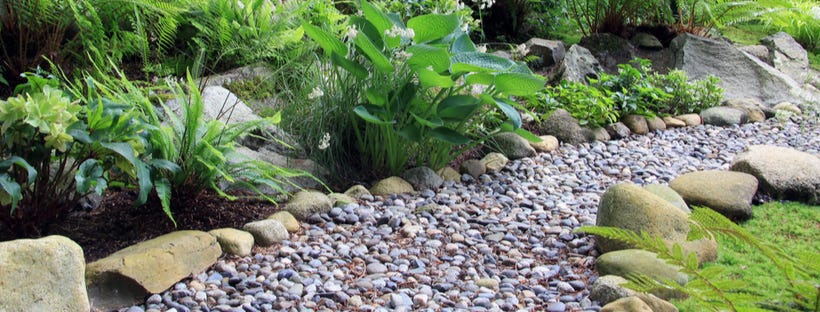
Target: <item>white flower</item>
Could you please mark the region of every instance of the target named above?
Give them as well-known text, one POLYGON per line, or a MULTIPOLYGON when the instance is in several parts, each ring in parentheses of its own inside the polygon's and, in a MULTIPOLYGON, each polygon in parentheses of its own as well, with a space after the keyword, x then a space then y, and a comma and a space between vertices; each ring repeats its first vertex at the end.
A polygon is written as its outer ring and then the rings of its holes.
POLYGON ((389 37, 393 38, 398 37, 409 40, 413 39, 415 35, 414 30, 410 28, 402 28, 396 25, 395 24, 392 28, 385 30, 384 34, 389 37))
POLYGON ((520 44, 513 49, 512 54, 513 58, 517 59, 521 59, 525 57, 529 52, 529 50, 526 45, 527 44, 520 44))
POLYGON ((476 48, 478 52, 485 53, 487 52, 487 46, 485 45, 478 45, 476 48))
POLYGON ((323 150, 327 149, 330 145, 330 134, 326 132, 323 136, 319 143, 318 148, 319 150, 323 150))
POLYGON ((492 7, 495 1, 496 0, 479 0, 480 3, 479 8, 481 10, 488 9, 492 7))
POLYGON ((312 100, 322 96, 324 95, 324 92, 318 87, 314 87, 311 93, 309 94, 308 95, 308 99, 312 100))
POLYGON ((358 31, 355 25, 352 25, 347 27, 346 34, 345 36, 350 40, 354 40, 357 36, 358 35, 358 31))
POLYGON ((467 23, 463 23, 461 26, 461 28, 462 32, 467 33, 469 32, 469 25, 467 23))
POLYGON ((395 59, 399 61, 405 61, 412 57, 413 54, 405 51, 404 50, 400 50, 395 53, 395 59))

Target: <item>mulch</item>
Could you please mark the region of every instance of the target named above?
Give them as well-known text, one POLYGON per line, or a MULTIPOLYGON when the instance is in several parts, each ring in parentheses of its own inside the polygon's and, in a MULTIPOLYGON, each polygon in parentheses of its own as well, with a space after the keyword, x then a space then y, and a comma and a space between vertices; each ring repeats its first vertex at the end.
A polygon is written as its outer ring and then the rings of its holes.
POLYGON ((276 205, 266 201, 246 197, 231 201, 220 197, 214 193, 204 193, 185 203, 177 205, 171 212, 177 224, 176 227, 162 209, 157 201, 150 201, 145 205, 136 207, 132 204, 135 197, 134 192, 122 191, 105 194, 99 208, 86 212, 73 211, 65 220, 48 228, 47 235, 63 235, 73 240, 83 248, 86 261, 90 262, 102 258, 128 246, 178 230, 197 230, 206 231, 224 227, 241 228, 245 223, 266 218, 278 210, 276 205))

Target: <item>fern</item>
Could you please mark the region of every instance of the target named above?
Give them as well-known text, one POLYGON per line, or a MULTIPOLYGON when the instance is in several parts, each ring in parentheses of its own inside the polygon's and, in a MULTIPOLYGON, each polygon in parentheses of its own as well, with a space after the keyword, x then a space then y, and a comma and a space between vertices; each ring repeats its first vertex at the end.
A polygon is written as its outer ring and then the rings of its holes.
MULTIPOLYGON (((678 243, 669 245, 661 238, 650 235, 646 232, 637 233, 633 231, 611 227, 585 226, 575 231, 600 236, 620 241, 654 253, 668 263, 680 267, 681 272, 690 275, 691 279, 686 285, 682 286, 673 281, 657 280, 641 275, 625 276, 631 280, 627 286, 639 291, 648 291, 660 288, 677 290, 694 298, 698 303, 715 311, 727 310, 734 311, 766 311, 760 308, 765 304, 761 295, 745 290, 742 282, 728 279, 721 275, 723 269, 718 266, 711 266, 700 269, 694 253, 684 254, 678 243)), ((786 276, 789 283, 789 290, 793 294, 792 303, 803 310, 820 311, 820 287, 801 280, 817 272, 818 266, 817 260, 807 261, 801 258, 788 255, 776 246, 759 241, 750 233, 718 213, 708 208, 694 207, 690 219, 689 240, 708 238, 713 239, 718 235, 749 244, 765 256, 786 276)), ((816 259, 816 254, 812 255, 816 259)))

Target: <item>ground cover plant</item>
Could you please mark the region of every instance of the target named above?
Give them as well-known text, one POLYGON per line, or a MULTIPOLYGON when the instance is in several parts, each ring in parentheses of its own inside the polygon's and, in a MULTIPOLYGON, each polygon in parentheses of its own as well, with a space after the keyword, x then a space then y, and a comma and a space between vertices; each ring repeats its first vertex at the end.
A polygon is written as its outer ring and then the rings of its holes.
POLYGON ((716 311, 818 311, 820 307, 820 269, 820 251, 812 239, 819 233, 820 216, 815 207, 796 204, 771 203, 755 208, 756 216, 745 225, 738 225, 709 208, 695 207, 690 216, 691 231, 687 239, 717 238, 720 246, 718 262, 699 267, 695 253, 684 254, 679 244, 668 245, 662 238, 617 228, 590 226, 582 227, 575 231, 611 238, 656 253, 660 259, 679 267, 681 272, 689 275, 690 280, 683 286, 672 280, 658 280, 639 274, 626 276, 631 282, 626 286, 639 291, 648 292, 661 288, 677 290, 688 295, 688 300, 677 304, 697 312, 706 309, 716 311))

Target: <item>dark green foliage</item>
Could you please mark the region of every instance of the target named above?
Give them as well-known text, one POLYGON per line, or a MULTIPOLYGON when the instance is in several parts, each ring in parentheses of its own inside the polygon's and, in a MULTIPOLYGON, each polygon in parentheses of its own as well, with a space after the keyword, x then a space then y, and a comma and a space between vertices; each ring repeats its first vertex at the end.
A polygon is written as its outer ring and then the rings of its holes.
POLYGON ((574 118, 578 119, 581 125, 591 127, 602 127, 618 121, 621 113, 616 109, 615 103, 609 94, 597 88, 578 83, 573 83, 563 80, 559 86, 548 86, 544 91, 544 98, 536 102, 530 104, 531 109, 541 114, 541 117, 549 116, 541 112, 550 112, 558 108, 562 108, 568 111, 574 118))
POLYGON ((671 97, 668 93, 654 84, 648 79, 651 75, 650 61, 643 59, 634 59, 632 64, 618 64, 618 75, 612 75, 604 73, 599 75, 599 79, 589 79, 590 86, 603 90, 612 98, 615 104, 615 108, 623 115, 632 114, 638 114, 650 116, 655 112, 659 112, 671 97))

